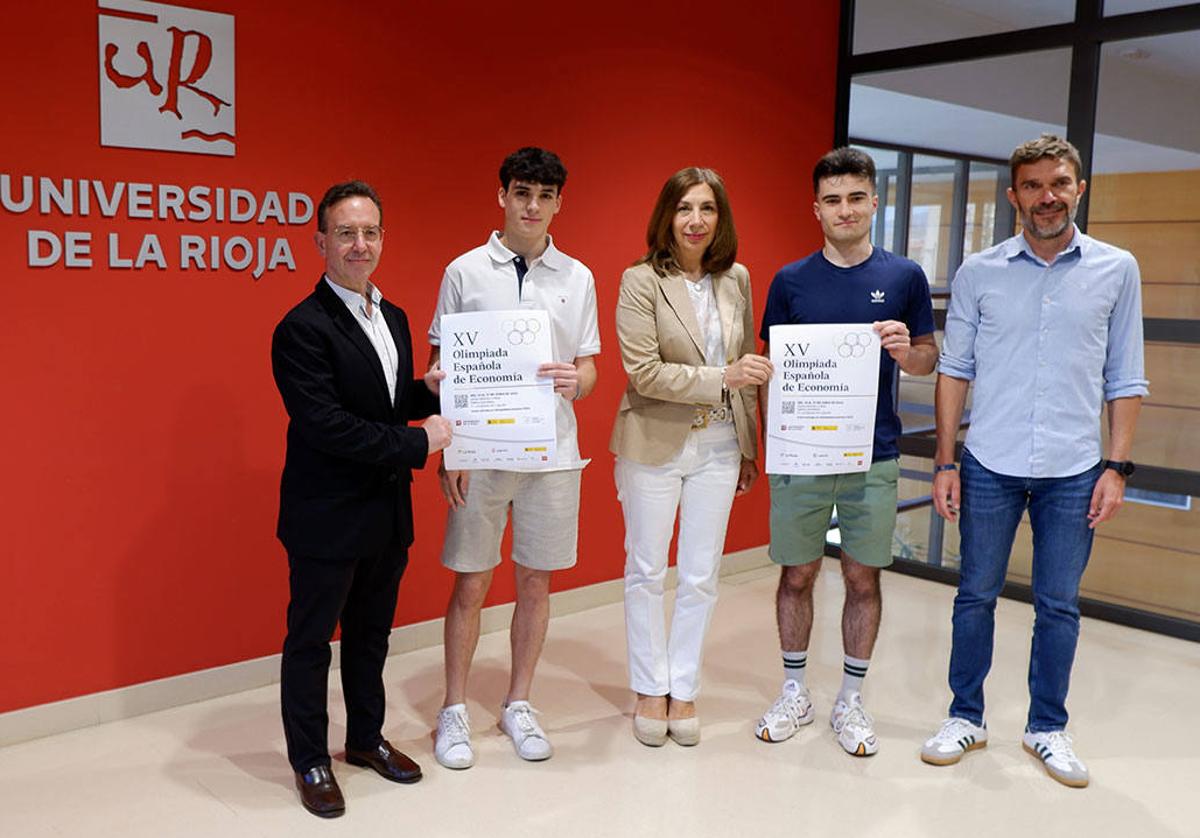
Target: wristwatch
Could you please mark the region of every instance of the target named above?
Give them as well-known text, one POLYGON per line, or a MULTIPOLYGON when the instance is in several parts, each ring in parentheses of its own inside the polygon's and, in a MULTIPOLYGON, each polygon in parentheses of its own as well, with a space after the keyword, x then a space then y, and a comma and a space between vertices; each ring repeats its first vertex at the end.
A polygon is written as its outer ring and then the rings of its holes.
POLYGON ((944 463, 946 464, 935 465, 934 470, 934 474, 946 471, 956 471, 958 466, 954 463, 944 463))
POLYGON ((1111 469, 1116 471, 1124 477, 1128 477, 1134 473, 1136 469, 1133 461, 1104 460, 1102 464, 1105 469, 1111 469))

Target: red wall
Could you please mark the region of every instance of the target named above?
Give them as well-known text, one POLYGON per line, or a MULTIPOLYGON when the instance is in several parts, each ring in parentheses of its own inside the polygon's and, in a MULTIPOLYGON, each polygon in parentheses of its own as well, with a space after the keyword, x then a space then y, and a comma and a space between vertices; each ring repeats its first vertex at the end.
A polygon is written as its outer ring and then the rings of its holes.
MULTIPOLYGON (((597 279, 603 343, 599 387, 580 411, 582 451, 595 459, 585 473, 579 566, 556 577, 556 590, 617 578, 623 566, 621 519, 606 442, 624 381, 612 325, 620 270, 640 255, 646 219, 662 181, 682 165, 712 165, 726 177, 759 313, 774 269, 818 246, 807 173, 831 140, 838 17, 835 3, 782 3, 755 10, 711 0, 665 6, 622 0, 600 5, 526 3, 517 22, 502 3, 329 4, 305 1, 248 4, 220 0, 176 4, 236 14, 236 157, 99 147, 96 3, 75 1, 5 8, 5 128, 0 133, 0 173, 104 180, 306 191, 316 202, 328 183, 356 175, 372 182, 383 196, 387 237, 377 283, 409 313, 420 350, 444 264, 499 225, 496 170, 504 154, 523 144, 539 144, 559 151, 570 171, 562 212, 552 228, 558 244, 591 267, 597 279)), ((287 561, 273 534, 286 419, 269 373, 269 340, 274 323, 316 282, 321 266, 308 226, 283 228, 40 215, 35 208, 19 215, 0 208, 0 272, 5 280, 0 366, 7 406, 0 415, 4 492, 0 515, 0 712, 275 653, 282 643, 287 561), (118 230, 128 251, 149 231, 170 242, 181 233, 288 236, 298 270, 275 270, 255 282, 246 271, 107 270, 101 241, 118 230), (30 229, 94 231, 94 269, 28 268, 25 233, 30 229)), ((417 541, 402 589, 398 624, 441 617, 452 577, 438 563, 445 508, 430 468, 416 481, 417 541)), ((735 551, 767 542, 767 491, 762 483, 736 505, 726 547, 735 551)), ((511 578, 500 573, 489 602, 511 599, 511 578)))

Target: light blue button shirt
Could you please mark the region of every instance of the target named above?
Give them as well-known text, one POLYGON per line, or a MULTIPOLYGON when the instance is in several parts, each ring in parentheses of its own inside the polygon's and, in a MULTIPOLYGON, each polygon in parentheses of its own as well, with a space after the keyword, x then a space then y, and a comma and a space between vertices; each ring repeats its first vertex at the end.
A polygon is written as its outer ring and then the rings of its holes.
POLYGON ((361 294, 339 285, 325 276, 325 280, 351 312, 372 345, 378 357, 384 373, 390 399, 394 404, 397 382, 398 352, 380 307, 382 296, 378 289, 368 282, 372 305, 370 314, 368 314, 364 298, 361 294))
POLYGON ((1071 476, 1094 466, 1101 458, 1100 415, 1103 402, 1149 394, 1144 371, 1140 278, 1137 263, 1130 253, 1080 233, 1077 228, 1067 248, 1048 264, 1033 253, 1022 233, 965 260, 952 283, 939 373, 975 382, 966 447, 986 468, 1005 475, 1038 478, 1071 476))

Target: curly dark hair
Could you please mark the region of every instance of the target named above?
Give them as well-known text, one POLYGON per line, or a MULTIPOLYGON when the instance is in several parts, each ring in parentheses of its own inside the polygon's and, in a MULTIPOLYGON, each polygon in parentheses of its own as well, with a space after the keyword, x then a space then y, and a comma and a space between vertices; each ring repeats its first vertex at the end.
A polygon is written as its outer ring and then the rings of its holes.
POLYGON ((502 188, 507 191, 514 180, 557 187, 560 194, 566 182, 567 171, 560 158, 553 152, 537 147, 523 147, 507 156, 501 165, 499 175, 502 188))

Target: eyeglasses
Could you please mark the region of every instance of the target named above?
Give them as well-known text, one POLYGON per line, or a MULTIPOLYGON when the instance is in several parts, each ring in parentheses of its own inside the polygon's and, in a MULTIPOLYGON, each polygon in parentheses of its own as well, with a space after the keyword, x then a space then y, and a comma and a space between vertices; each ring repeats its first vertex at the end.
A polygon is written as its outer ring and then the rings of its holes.
POLYGON ((383 238, 384 229, 378 226, 359 227, 339 226, 333 230, 331 234, 338 243, 346 245, 355 244, 360 234, 365 242, 369 244, 377 243, 383 238))

